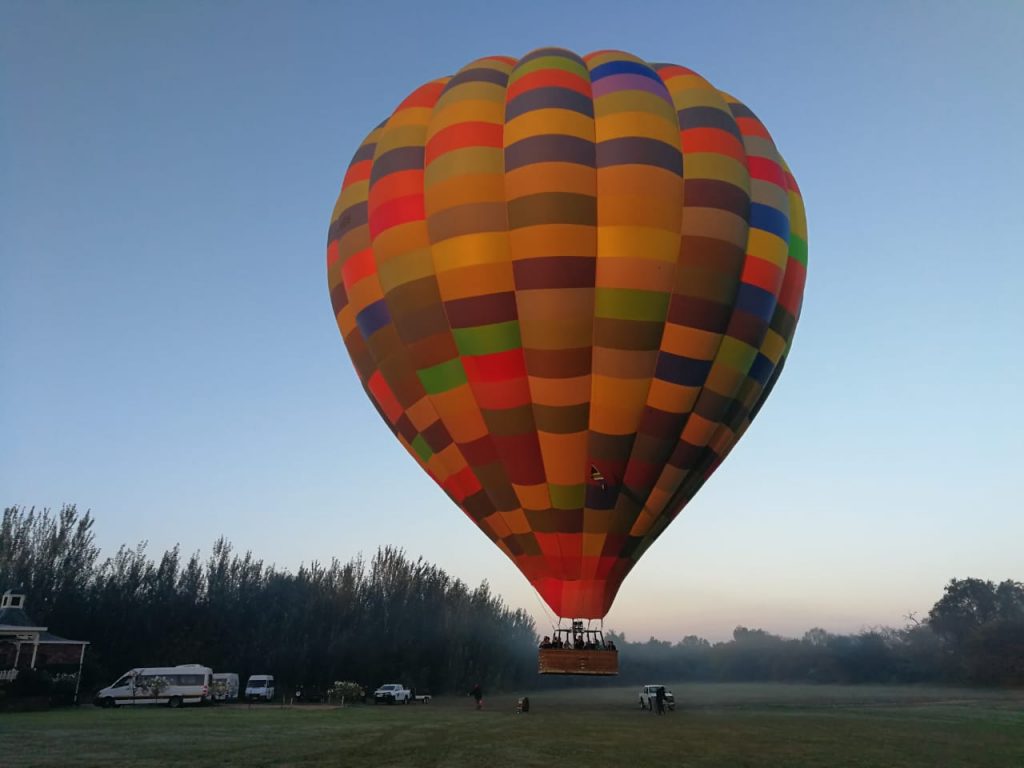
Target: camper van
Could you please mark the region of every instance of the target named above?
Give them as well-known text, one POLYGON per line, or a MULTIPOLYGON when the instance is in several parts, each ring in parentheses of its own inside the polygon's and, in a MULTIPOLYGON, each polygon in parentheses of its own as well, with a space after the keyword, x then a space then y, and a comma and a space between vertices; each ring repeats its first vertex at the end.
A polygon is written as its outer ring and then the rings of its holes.
POLYGON ((188 704, 206 703, 210 701, 210 687, 213 673, 211 668, 196 664, 188 664, 171 667, 153 667, 132 669, 111 685, 99 691, 94 698, 94 705, 105 707, 128 706, 150 704, 165 704, 173 708, 188 704))
POLYGON ((275 684, 273 675, 259 674, 249 676, 246 686, 245 693, 245 698, 251 701, 258 700, 269 701, 273 699, 275 691, 275 684))
POLYGON ((237 673, 214 673, 211 688, 211 696, 214 701, 236 701, 239 696, 239 678, 237 673))

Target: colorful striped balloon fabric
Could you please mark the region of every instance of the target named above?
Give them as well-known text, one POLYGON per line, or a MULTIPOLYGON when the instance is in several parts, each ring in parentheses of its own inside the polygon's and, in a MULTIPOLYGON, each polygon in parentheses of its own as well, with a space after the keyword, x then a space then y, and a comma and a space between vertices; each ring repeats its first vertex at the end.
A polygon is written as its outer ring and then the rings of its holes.
POLYGON ((618 50, 583 55, 547 47, 520 58, 486 57, 415 90, 367 137, 350 162, 330 224, 327 251, 328 281, 337 324, 366 393, 398 440, 461 509, 518 567, 559 617, 604 618, 631 567, 702 486, 747 429, 783 369, 799 316, 807 265, 806 221, 799 188, 766 129, 750 109, 685 67, 650 63, 618 50))

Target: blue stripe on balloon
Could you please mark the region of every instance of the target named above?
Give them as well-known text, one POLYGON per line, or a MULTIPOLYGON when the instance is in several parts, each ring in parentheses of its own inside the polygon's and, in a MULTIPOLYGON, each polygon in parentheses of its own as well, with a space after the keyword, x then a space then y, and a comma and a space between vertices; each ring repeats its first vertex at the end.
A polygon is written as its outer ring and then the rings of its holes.
POLYGON ((750 226, 776 235, 788 243, 790 230, 788 217, 776 208, 758 203, 751 203, 749 220, 750 226))
POLYGON ((635 62, 619 60, 605 63, 598 66, 591 70, 591 83, 603 78, 623 74, 632 74, 641 75, 662 84, 661 78, 647 65, 635 62))
POLYGON ((663 351, 659 354, 656 369, 656 377, 664 381, 684 386, 702 386, 711 368, 711 361, 688 358, 663 351))
POLYGON ((368 339, 372 334, 391 321, 390 315, 384 300, 384 298, 370 304, 357 314, 356 319, 356 323, 363 337, 368 339))
POLYGON ((774 365, 770 359, 761 353, 758 353, 749 371, 748 376, 756 381, 763 387, 767 381, 774 367, 774 365))
POLYGON ((742 283, 739 287, 734 305, 735 309, 754 316, 767 322, 770 320, 776 304, 776 296, 770 292, 750 284, 742 283))

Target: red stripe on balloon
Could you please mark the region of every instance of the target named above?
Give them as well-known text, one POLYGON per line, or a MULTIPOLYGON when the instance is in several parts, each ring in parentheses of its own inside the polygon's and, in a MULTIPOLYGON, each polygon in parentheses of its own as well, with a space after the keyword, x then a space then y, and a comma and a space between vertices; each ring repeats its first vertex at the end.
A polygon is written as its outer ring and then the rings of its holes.
POLYGON ((506 95, 506 101, 510 101, 523 93, 537 88, 556 87, 574 91, 588 97, 593 96, 590 82, 575 74, 564 70, 556 69, 544 69, 522 76, 509 86, 506 95))
POLYGON ((455 124, 438 132, 427 143, 425 149, 425 164, 429 164, 435 159, 446 152, 469 147, 488 147, 501 148, 503 144, 503 124, 474 121, 468 121, 455 124))
POLYGON ((418 195, 423 193, 424 173, 422 169, 409 170, 390 173, 376 180, 371 191, 368 202, 368 209, 371 218, 382 204, 398 198, 418 195))
POLYGON ((340 245, 338 240, 329 241, 327 248, 327 263, 328 267, 332 266, 340 257, 340 245))
POLYGON ((497 382, 516 377, 526 377, 526 370, 524 356, 522 350, 518 348, 498 353, 479 356, 464 356, 462 360, 467 378, 470 382, 497 382))
POLYGON ((342 267, 342 275, 344 284, 347 290, 351 290, 352 286, 364 278, 377 272, 372 248, 367 248, 351 256, 342 267))
POLYGON ((452 475, 444 482, 442 486, 456 501, 460 503, 469 496, 479 491, 481 486, 471 467, 467 466, 458 472, 452 475))
POLYGON ((424 195, 419 194, 396 198, 381 204, 370 217, 369 223, 371 238, 375 238, 381 233, 391 228, 402 224, 425 219, 424 195))
POLYGON ((778 294, 783 281, 784 272, 776 265, 764 259, 752 257, 748 253, 741 276, 742 283, 754 285, 767 291, 774 295, 778 294))
POLYGON ((368 180, 370 176, 372 164, 372 160, 365 160, 351 165, 346 172, 342 185, 342 190, 346 189, 350 185, 358 182, 368 180))
MULTIPOLYGON (((775 184, 784 189, 786 188, 786 181, 784 173, 780 165, 773 161, 767 158, 755 156, 749 156, 747 160, 748 169, 751 178, 766 181, 775 184)), ((748 132, 744 131, 744 135, 750 135, 748 132)))
MULTIPOLYGON (((580 555, 571 556, 563 554, 561 560, 561 564, 563 571, 563 578, 574 581, 582 577, 583 567, 584 558, 580 555)), ((576 552, 580 551, 580 544, 578 543, 581 538, 579 534, 558 534, 563 552, 576 552), (575 545, 571 542, 575 540, 575 545)))
POLYGON ((609 577, 619 560, 619 558, 615 556, 603 556, 599 558, 597 567, 595 573, 596 578, 601 579, 605 579, 609 577))
POLYGON ((662 466, 648 463, 633 457, 628 465, 626 473, 623 479, 623 483, 629 488, 649 488, 654 486, 661 474, 662 466))
POLYGON ((656 70, 659 76, 664 81, 670 78, 678 76, 688 76, 697 75, 697 73, 685 67, 677 65, 667 65, 656 70))
POLYGON ((680 140, 684 154, 705 152, 721 154, 742 162, 746 160, 746 152, 741 142, 733 135, 723 130, 715 128, 695 128, 686 130, 680 132, 680 140))
POLYGON ((500 410, 522 406, 531 403, 531 394, 526 377, 517 377, 509 380, 492 382, 478 381, 471 380, 474 397, 481 408, 487 410, 500 410))
POLYGON ((770 140, 771 136, 761 122, 754 118, 743 117, 735 119, 738 126, 742 134, 748 136, 756 135, 770 140))
POLYGON ((518 435, 493 435, 497 450, 511 482, 518 485, 536 485, 546 481, 546 475, 540 453, 539 444, 536 432, 529 432, 518 435))
POLYGON ((559 543, 558 534, 554 533, 545 533, 535 531, 533 534, 542 553, 545 557, 561 559, 561 551, 559 543))
POLYGON ((433 108, 441 94, 448 78, 446 78, 440 81, 436 81, 423 85, 407 97, 399 106, 396 111, 409 108, 416 108, 420 107, 433 108))
POLYGON ((794 259, 789 259, 784 280, 779 296, 778 302, 793 315, 797 315, 799 311, 806 279, 806 267, 800 262, 794 259))
POLYGON ((379 370, 371 375, 367 383, 367 387, 391 424, 395 424, 405 411, 379 370))

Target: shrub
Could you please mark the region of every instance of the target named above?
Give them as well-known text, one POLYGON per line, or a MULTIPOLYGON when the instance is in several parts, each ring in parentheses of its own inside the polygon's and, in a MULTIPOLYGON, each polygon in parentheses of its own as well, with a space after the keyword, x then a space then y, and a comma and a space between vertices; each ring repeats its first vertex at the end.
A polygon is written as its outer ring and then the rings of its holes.
POLYGON ((350 702, 363 700, 365 693, 361 686, 356 683, 348 681, 335 681, 329 690, 329 695, 332 700, 350 702))
POLYGON ((21 669, 11 685, 11 690, 14 695, 19 697, 46 696, 50 694, 53 682, 51 676, 43 670, 31 669, 21 669))

